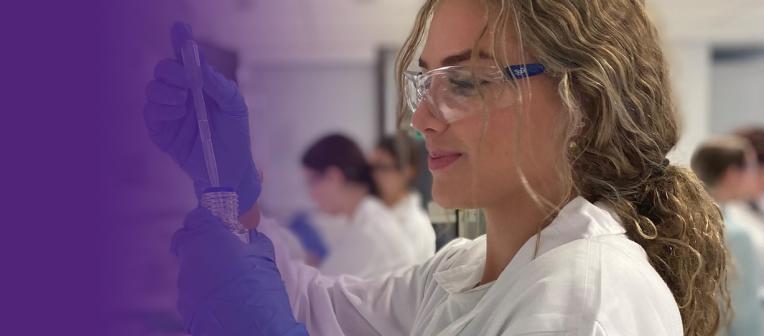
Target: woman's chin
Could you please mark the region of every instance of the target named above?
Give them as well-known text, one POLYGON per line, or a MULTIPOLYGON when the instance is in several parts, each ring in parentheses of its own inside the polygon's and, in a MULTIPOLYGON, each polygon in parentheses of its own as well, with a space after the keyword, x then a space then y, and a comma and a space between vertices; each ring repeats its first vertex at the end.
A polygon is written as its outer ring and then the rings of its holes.
POLYGON ((432 196, 434 201, 441 207, 447 209, 470 208, 469 196, 468 192, 463 189, 465 188, 445 188, 442 184, 434 183, 432 190, 432 196))

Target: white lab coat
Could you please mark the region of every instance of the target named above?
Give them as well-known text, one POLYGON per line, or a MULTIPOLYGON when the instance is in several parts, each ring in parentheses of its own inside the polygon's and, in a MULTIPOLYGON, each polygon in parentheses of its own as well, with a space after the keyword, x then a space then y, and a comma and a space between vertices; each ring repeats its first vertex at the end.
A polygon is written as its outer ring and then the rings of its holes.
POLYGON ((350 275, 366 278, 380 275, 412 266, 416 263, 415 255, 407 236, 391 212, 380 201, 373 197, 365 197, 358 206, 354 214, 346 221, 341 223, 342 229, 335 228, 333 235, 328 246, 328 253, 319 268, 322 274, 331 276, 350 275))
POLYGON ((340 238, 343 238, 348 226, 350 220, 347 216, 337 215, 331 215, 320 212, 311 214, 312 223, 319 233, 327 249, 331 249, 339 243, 340 238))
POLYGON ((348 276, 333 278, 321 275, 317 270, 298 263, 289 263, 277 250, 277 259, 297 320, 305 324, 311 335, 584 335, 619 335, 681 336, 683 331, 679 310, 666 284, 648 262, 644 249, 626 237, 624 229, 604 207, 594 205, 582 198, 577 198, 564 207, 556 219, 542 231, 538 257, 533 258, 536 238, 532 238, 524 244, 496 281, 475 288, 481 276, 485 256, 485 236, 471 241, 462 239, 450 243, 427 262, 389 276, 365 280, 348 276))
POLYGON ((421 198, 417 192, 412 192, 394 205, 391 209, 397 220, 402 226, 403 230, 410 242, 415 254, 415 259, 416 263, 421 263, 430 259, 435 253, 435 246, 436 236, 428 215, 421 206, 421 198))
POLYGON ((750 208, 750 205, 744 202, 734 202, 724 205, 725 222, 735 222, 746 234, 750 240, 754 255, 759 266, 758 268, 759 272, 757 275, 759 282, 758 286, 759 296, 764 298, 764 220, 750 208))

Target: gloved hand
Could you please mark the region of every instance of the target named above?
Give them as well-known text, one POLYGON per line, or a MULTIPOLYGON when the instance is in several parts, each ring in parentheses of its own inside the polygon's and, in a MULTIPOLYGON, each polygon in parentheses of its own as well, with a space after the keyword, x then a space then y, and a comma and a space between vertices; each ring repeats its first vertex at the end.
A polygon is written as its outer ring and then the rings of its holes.
POLYGON ((314 256, 318 264, 325 258, 328 253, 328 250, 320 234, 316 229, 308 213, 301 212, 294 217, 290 223, 289 228, 299 240, 304 249, 310 254, 314 256))
MULTIPOLYGON (((203 156, 203 152, 190 90, 191 82, 184 69, 181 56, 181 48, 186 41, 192 38, 191 29, 187 24, 177 23, 172 28, 171 37, 176 59, 161 60, 155 67, 154 80, 149 83, 146 90, 147 100, 144 110, 144 117, 150 138, 162 150, 170 155, 192 179, 198 198, 203 191, 211 186, 203 156)), ((251 153, 247 107, 235 83, 225 78, 209 66, 202 58, 203 87, 212 136, 212 140, 222 187, 233 189, 239 194, 239 213, 246 211, 256 202, 261 190, 260 177, 253 161, 251 153)))
POLYGON ((173 250, 180 261, 178 307, 187 331, 193 335, 240 336, 308 335, 306 329, 295 321, 284 285, 276 265, 273 246, 268 238, 255 230, 251 231, 251 242, 246 244, 237 239, 224 227, 222 222, 205 208, 199 207, 192 211, 186 218, 183 229, 179 230, 173 238, 173 250))

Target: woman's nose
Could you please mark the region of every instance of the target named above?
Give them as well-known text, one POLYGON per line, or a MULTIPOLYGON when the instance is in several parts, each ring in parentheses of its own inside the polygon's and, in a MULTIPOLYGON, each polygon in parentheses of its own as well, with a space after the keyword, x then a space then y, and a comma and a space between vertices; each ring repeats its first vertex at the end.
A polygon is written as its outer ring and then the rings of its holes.
POLYGON ((430 105, 426 101, 422 100, 417 107, 412 117, 411 123, 414 128, 423 134, 431 134, 443 132, 448 127, 447 123, 435 117, 430 105))

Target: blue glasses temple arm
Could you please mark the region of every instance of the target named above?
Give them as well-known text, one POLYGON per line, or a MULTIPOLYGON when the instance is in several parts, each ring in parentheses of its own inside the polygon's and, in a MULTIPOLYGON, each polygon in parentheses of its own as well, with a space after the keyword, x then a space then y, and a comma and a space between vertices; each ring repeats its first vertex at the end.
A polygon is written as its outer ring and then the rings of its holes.
POLYGON ((528 77, 532 77, 544 73, 546 69, 543 64, 534 63, 533 64, 511 65, 505 68, 505 71, 507 75, 516 79, 520 79, 528 77))

